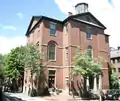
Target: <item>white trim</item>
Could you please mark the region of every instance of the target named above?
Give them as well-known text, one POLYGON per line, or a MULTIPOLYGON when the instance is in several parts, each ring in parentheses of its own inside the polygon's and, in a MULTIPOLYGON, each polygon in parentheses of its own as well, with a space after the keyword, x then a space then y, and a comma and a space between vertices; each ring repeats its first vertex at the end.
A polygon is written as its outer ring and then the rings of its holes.
MULTIPOLYGON (((46 66, 51 69, 52 68, 66 68, 73 67, 76 67, 74 66, 57 66, 50 65, 46 66), (51 68, 50 68, 50 67, 51 67, 51 68)), ((103 70, 107 70, 109 68, 100 68, 103 70)), ((53 69, 53 70, 54 70, 55 69, 53 69)))
POLYGON ((103 70, 108 70, 108 68, 102 68, 102 70, 105 69, 103 70))
MULTIPOLYGON (((71 66, 56 66, 48 65, 47 67, 59 68, 69 68, 71 66)), ((73 66, 72 65, 72 67, 73 67, 73 66)))
MULTIPOLYGON (((60 46, 57 45, 58 48, 63 48, 72 46, 70 47, 77 47, 75 48, 80 47, 79 45, 75 45, 69 44, 70 45, 60 46)), ((48 46, 48 44, 38 44, 41 46, 48 46)))
POLYGON ((47 69, 50 70, 55 70, 56 72, 56 69, 50 68, 47 69))

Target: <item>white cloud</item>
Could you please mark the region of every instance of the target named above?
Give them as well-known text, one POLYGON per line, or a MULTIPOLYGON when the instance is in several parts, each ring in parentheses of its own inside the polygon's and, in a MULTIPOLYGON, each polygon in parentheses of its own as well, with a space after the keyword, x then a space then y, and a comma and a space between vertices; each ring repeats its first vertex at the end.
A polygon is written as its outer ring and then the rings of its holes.
POLYGON ((108 0, 55 0, 56 3, 62 12, 66 14, 71 11, 71 12, 75 13, 75 10, 73 6, 74 6, 78 3, 83 2, 85 2, 89 4, 89 11, 103 23, 107 28, 107 30, 105 30, 105 33, 111 35, 110 38, 110 46, 111 46, 115 47, 120 45, 120 29, 119 31, 120 27, 119 29, 120 19, 119 20, 120 16, 120 11, 119 13, 120 7, 120 0, 112 0, 113 5, 110 5, 108 2, 108 0))
POLYGON ((19 18, 23 19, 24 17, 22 13, 20 12, 16 14, 19 18))
POLYGON ((26 43, 26 37, 22 36, 12 37, 0 36, 0 53, 5 54, 5 53, 9 53, 11 49, 16 47, 19 46, 27 44, 26 43))
POLYGON ((5 29, 13 30, 17 30, 18 29, 14 26, 9 25, 11 26, 8 25, 4 26, 2 24, 2 28, 5 29))

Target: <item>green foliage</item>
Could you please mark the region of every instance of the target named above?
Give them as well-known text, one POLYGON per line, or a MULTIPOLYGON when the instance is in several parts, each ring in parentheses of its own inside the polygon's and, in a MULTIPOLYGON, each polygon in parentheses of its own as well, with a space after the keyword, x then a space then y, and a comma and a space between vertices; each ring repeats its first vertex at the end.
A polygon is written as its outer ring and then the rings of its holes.
POLYGON ((86 77, 87 76, 94 76, 92 75, 96 76, 100 74, 101 74, 101 65, 98 60, 99 59, 93 59, 87 54, 82 54, 81 50, 79 48, 74 59, 74 63, 72 64, 76 67, 73 68, 72 75, 76 76, 80 74, 81 74, 81 75, 86 77))
POLYGON ((43 55, 39 50, 38 46, 31 44, 25 47, 25 55, 26 55, 24 59, 25 63, 25 67, 29 69, 34 73, 37 73, 35 72, 39 71, 44 68, 47 64, 45 64, 45 62, 42 60, 44 60, 43 55), (43 61, 44 63, 43 65, 43 61))
POLYGON ((36 74, 37 88, 37 92, 39 96, 39 91, 40 93, 41 89, 45 88, 42 86, 43 85, 41 84, 46 82, 47 84, 46 75, 44 73, 44 68, 45 68, 47 64, 44 60, 43 55, 40 51, 38 47, 38 46, 31 44, 25 47, 25 52, 24 50, 25 54, 25 57, 23 61, 25 61, 25 68, 29 69, 31 72, 31 78, 30 79, 32 80, 30 80, 32 84, 32 90, 33 88, 33 81, 34 83, 33 79, 33 75, 36 74))
POLYGON ((0 78, 2 78, 3 80, 4 76, 4 55, 0 54, 0 78))
POLYGON ((120 83, 119 79, 119 75, 115 72, 114 72, 113 68, 115 68, 113 64, 111 64, 111 67, 112 71, 110 75, 111 88, 113 89, 117 89, 119 86, 119 81, 120 83))
POLYGON ((8 77, 14 78, 22 76, 20 77, 22 77, 24 72, 24 63, 20 61, 24 59, 24 55, 21 57, 18 56, 21 55, 22 55, 24 48, 23 46, 19 46, 21 47, 17 47, 11 50, 10 53, 8 53, 5 59, 5 76, 8 77))

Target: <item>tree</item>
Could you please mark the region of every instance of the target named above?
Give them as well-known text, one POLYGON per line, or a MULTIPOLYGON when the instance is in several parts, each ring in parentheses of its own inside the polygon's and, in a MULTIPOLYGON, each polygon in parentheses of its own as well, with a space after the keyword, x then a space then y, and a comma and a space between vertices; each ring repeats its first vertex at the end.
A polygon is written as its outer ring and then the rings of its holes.
POLYGON ((11 50, 10 53, 9 52, 5 60, 5 68, 6 66, 5 71, 6 77, 16 78, 21 77, 23 77, 24 71, 24 63, 23 63, 19 60, 23 60, 24 56, 20 58, 19 55, 20 54, 22 54, 23 46, 19 47, 17 47, 11 50))
POLYGON ((115 68, 113 64, 111 64, 111 68, 112 70, 110 74, 110 78, 111 88, 114 89, 118 89, 119 87, 119 81, 120 83, 119 79, 119 75, 113 70, 115 68))
POLYGON ((0 79, 4 79, 4 55, 0 54, 0 79))
POLYGON ((97 60, 99 59, 94 59, 90 57, 86 52, 86 54, 82 54, 81 50, 79 48, 75 56, 73 65, 76 67, 73 68, 72 75, 75 76, 76 76, 80 74, 81 75, 85 77, 93 75, 97 75, 96 76, 101 74, 101 65, 99 61, 97 60))
POLYGON ((41 84, 41 83, 46 82, 46 78, 44 72, 44 70, 47 64, 48 63, 44 61, 43 55, 40 51, 37 45, 29 44, 31 45, 27 45, 25 49, 25 53, 26 55, 24 59, 25 63, 25 68, 28 68, 29 69, 31 73, 31 77, 32 89, 34 89, 33 86, 34 80, 33 79, 33 75, 36 74, 36 76, 37 78, 36 77, 37 83, 37 94, 40 95, 40 91, 42 91, 42 89, 40 89, 44 87, 41 87, 41 84))
POLYGON ((21 60, 25 59, 24 58, 24 53, 23 55, 24 49, 24 47, 22 46, 14 48, 10 51, 10 54, 9 52, 6 56, 5 54, 5 60, 4 58, 5 64, 4 62, 5 68, 5 74, 6 80, 9 80, 6 82, 10 82, 11 79, 13 81, 12 84, 14 88, 14 90, 16 90, 17 91, 19 86, 20 88, 21 86, 21 92, 22 90, 23 83, 24 77, 24 64, 21 60), (17 83, 17 87, 16 85, 17 83))
MULTIPOLYGON (((82 53, 80 49, 78 49, 75 56, 73 63, 74 67, 72 71, 72 76, 74 77, 75 76, 82 75, 84 79, 84 85, 83 83, 84 89, 82 89, 82 92, 85 92, 80 94, 86 95, 86 93, 88 89, 87 88, 89 87, 86 87, 86 79, 88 81, 87 77, 88 78, 92 78, 92 79, 97 77, 102 74, 101 66, 100 61, 99 63, 100 58, 98 59, 92 58, 91 55, 88 54, 88 52, 84 53, 82 53)), ((91 82, 89 86, 92 87, 91 85, 93 84, 91 82)))

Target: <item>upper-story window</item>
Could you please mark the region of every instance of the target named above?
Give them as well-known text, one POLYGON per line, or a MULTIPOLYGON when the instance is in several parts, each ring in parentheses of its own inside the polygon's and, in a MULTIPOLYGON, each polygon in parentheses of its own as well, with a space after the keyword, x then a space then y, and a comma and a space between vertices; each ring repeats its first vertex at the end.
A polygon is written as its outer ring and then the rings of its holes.
POLYGON ((51 35, 55 36, 56 34, 56 24, 51 22, 50 25, 50 35, 51 35))
POLYGON ((65 34, 69 33, 68 32, 68 23, 66 23, 65 26, 65 34))
POLYGON ((120 63, 120 58, 117 58, 117 63, 120 63))
POLYGON ((88 39, 92 39, 92 36, 91 27, 86 27, 86 38, 88 39))
POLYGON ((113 72, 116 72, 116 68, 113 68, 113 72))
POLYGON ((92 46, 90 44, 87 48, 87 54, 92 58, 93 57, 93 53, 92 46))
POLYGON ((120 73, 120 68, 118 68, 118 72, 120 73))
POLYGON ((115 62, 115 59, 112 59, 114 65, 115 62))
POLYGON ((105 42, 108 43, 109 43, 109 38, 106 34, 105 36, 105 42))
POLYGON ((51 60, 55 60, 56 52, 56 47, 55 43, 52 42, 48 44, 48 59, 51 60))
POLYGON ((65 48, 66 56, 66 60, 68 60, 68 47, 65 48))

